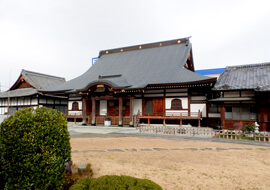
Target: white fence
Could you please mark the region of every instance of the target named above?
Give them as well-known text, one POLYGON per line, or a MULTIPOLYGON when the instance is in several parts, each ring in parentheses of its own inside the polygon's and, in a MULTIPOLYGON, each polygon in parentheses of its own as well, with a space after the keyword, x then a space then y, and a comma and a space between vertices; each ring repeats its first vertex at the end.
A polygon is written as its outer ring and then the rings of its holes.
POLYGON ((166 134, 182 136, 186 136, 201 137, 214 137, 215 135, 215 131, 211 128, 193 127, 178 127, 160 126, 157 125, 157 126, 150 125, 142 126, 143 125, 139 126, 139 129, 141 133, 145 133, 162 134, 166 134))

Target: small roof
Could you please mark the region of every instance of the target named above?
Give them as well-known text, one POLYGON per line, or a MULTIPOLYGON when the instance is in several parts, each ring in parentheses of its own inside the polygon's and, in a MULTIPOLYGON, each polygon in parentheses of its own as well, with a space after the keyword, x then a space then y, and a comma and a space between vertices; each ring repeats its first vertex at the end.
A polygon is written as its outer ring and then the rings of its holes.
POLYGON ((32 88, 19 88, 21 89, 17 89, 13 90, 0 93, 0 98, 15 97, 20 97, 25 96, 23 97, 30 96, 35 94, 39 94, 39 93, 36 89, 32 88))
POLYGON ((215 82, 216 79, 201 75, 185 68, 187 61, 190 56, 192 57, 191 48, 191 44, 188 38, 174 40, 134 46, 122 48, 100 51, 99 58, 95 63, 95 64, 82 75, 72 80, 49 89, 40 90, 43 92, 73 92, 86 90, 94 84, 106 84, 114 88, 119 88, 127 90, 130 89, 141 89, 149 85, 184 84, 211 81, 215 82))
POLYGON ((225 71, 221 74, 214 87, 213 90, 221 91, 228 90, 250 90, 252 89, 256 91, 270 91, 270 63, 263 63, 259 64, 251 64, 247 65, 235 66, 226 67, 225 71))
POLYGON ((20 75, 17 80, 9 90, 5 92, 1 92, 0 94, 0 98, 15 97, 31 96, 37 94, 42 94, 36 90, 51 87, 65 82, 65 78, 58 77, 39 73, 25 70, 22 70, 20 75), (21 86, 22 82, 28 84, 24 86, 21 86))
POLYGON ((40 73, 34 72, 32 71, 22 70, 20 75, 16 82, 15 81, 14 85, 9 89, 12 90, 16 89, 20 81, 21 77, 23 77, 25 81, 29 83, 33 88, 38 89, 48 88, 66 82, 64 78, 54 76, 40 73))

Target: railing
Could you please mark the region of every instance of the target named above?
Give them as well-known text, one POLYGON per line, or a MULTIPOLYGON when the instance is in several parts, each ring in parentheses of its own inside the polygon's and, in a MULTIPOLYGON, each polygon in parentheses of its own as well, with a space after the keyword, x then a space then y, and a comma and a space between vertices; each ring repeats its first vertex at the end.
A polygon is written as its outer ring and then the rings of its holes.
POLYGON ((260 133, 251 132, 249 133, 238 130, 219 130, 215 131, 215 137, 220 138, 227 139, 244 140, 253 140, 257 141, 270 142, 270 133, 268 132, 258 132, 260 133))
POLYGON ((215 131, 211 128, 203 128, 185 127, 171 127, 167 126, 149 125, 140 125, 139 128, 140 133, 145 133, 162 134, 177 135, 181 136, 185 136, 204 137, 211 137, 215 136, 215 131))
POLYGON ((152 117, 150 116, 157 117, 201 117, 202 115, 203 114, 199 111, 200 112, 176 112, 169 111, 165 112, 155 112, 151 113, 143 112, 139 112, 139 116, 142 117, 152 117))

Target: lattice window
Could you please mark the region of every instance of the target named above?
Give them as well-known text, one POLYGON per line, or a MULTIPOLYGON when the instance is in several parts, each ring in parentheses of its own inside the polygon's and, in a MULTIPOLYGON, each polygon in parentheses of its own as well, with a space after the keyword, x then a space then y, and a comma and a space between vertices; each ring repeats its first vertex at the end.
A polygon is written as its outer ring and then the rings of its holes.
POLYGON ((79 110, 79 106, 78 102, 73 102, 72 105, 72 110, 79 110))
POLYGON ((182 103, 180 99, 173 99, 171 103, 171 109, 182 109, 182 103))

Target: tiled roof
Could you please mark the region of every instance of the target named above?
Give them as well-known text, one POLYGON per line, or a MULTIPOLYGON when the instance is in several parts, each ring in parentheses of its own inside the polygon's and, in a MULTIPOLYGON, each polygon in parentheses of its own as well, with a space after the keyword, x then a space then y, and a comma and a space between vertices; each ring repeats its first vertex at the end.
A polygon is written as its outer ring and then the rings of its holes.
POLYGON ((37 90, 32 88, 20 88, 22 89, 17 89, 13 90, 0 93, 0 98, 15 97, 29 96, 33 95, 38 94, 37 90))
POLYGON ((184 67, 191 51, 191 45, 188 38, 155 43, 154 44, 155 46, 148 44, 116 49, 110 50, 105 50, 100 52, 100 57, 91 68, 82 75, 72 80, 49 89, 41 90, 44 92, 59 92, 83 90, 95 83, 106 83, 115 88, 130 89, 137 89, 146 87, 147 85, 164 84, 186 84, 192 82, 206 81, 210 80, 215 81, 215 78, 206 77, 191 71, 185 68, 184 67), (100 76, 109 76, 106 78, 98 77, 100 76), (110 77, 111 76, 119 76, 117 77, 110 77))
POLYGON ((14 97, 29 96, 37 94, 39 94, 41 93, 36 90, 39 89, 48 88, 54 86, 54 85, 58 85, 65 82, 65 78, 58 77, 44 74, 34 72, 25 70, 22 70, 20 75, 18 79, 12 87, 10 88, 11 90, 5 92, 1 92, 0 94, 0 98, 14 97), (23 88, 14 89, 12 88, 17 86, 16 85, 21 76, 25 77, 23 78, 33 87, 23 88))
POLYGON ((58 77, 44 74, 39 73, 25 70, 22 70, 21 74, 22 74, 26 81, 32 85, 33 87, 37 89, 41 89, 51 87, 57 85, 58 85, 65 82, 65 78, 58 77))
POLYGON ((262 63, 260 64, 251 64, 247 65, 235 66, 226 67, 225 71, 221 74, 214 87, 213 90, 236 90, 249 89, 253 89, 257 91, 270 91, 270 63, 262 63))

